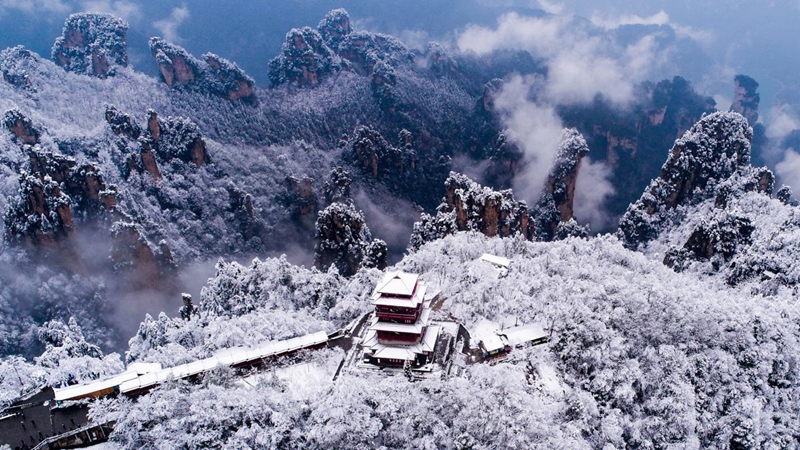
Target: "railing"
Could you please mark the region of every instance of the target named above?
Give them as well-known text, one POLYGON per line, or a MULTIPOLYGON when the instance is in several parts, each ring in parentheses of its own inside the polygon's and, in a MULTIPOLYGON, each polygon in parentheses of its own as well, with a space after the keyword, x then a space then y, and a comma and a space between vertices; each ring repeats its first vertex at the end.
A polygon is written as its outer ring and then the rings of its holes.
POLYGON ((39 450, 82 447, 101 442, 107 441, 108 437, 108 433, 105 428, 113 429, 113 422, 98 424, 89 424, 71 431, 50 437, 43 440, 31 450, 39 450), (86 433, 87 440, 80 439, 80 442, 73 442, 67 443, 65 447, 61 447, 59 441, 72 437, 76 437, 82 433, 86 433), (93 440, 89 431, 97 428, 101 433, 101 437, 97 438, 93 440), (51 444, 57 444, 52 447, 51 444))

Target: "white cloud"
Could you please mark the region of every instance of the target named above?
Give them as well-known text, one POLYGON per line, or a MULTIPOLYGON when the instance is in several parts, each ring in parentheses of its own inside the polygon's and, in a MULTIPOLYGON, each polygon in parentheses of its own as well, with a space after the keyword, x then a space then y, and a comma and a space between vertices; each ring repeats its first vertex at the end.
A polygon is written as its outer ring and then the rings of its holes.
POLYGON ((788 185, 794 188, 800 186, 800 155, 794 149, 788 149, 784 155, 784 159, 776 165, 776 172, 781 183, 788 185))
POLYGON ((713 95, 714 101, 715 99, 717 109, 721 111, 726 111, 730 110, 730 106, 732 105, 732 99, 729 97, 721 94, 713 95))
POLYGON ((769 114, 770 119, 766 129, 766 134, 769 139, 777 143, 782 140, 790 133, 795 130, 800 129, 800 119, 794 111, 787 104, 780 104, 772 107, 769 114))
POLYGON ((574 212, 576 220, 580 223, 589 223, 592 230, 603 230, 613 226, 615 221, 606 210, 605 205, 607 198, 615 193, 615 189, 609 180, 612 174, 612 169, 603 162, 595 162, 588 156, 582 160, 576 183, 574 203, 574 212))
POLYGON ((553 163, 562 132, 562 123, 552 106, 539 104, 529 99, 529 93, 536 83, 534 78, 517 76, 508 81, 495 99, 494 104, 506 129, 507 138, 518 144, 524 153, 523 160, 523 171, 515 176, 513 187, 516 195, 532 204, 537 201, 553 163))
POLYGON ((85 0, 81 2, 82 10, 89 12, 107 13, 126 20, 129 22, 136 22, 141 18, 142 14, 138 5, 128 0, 120 0, 116 1, 108 0, 85 0))
POLYGON ((608 30, 615 29, 624 25, 666 25, 670 23, 669 15, 664 11, 662 10, 650 16, 644 17, 637 15, 624 15, 613 17, 604 17, 595 12, 590 19, 591 22, 600 27, 608 30))
POLYGON ((170 42, 181 42, 182 39, 178 33, 177 29, 190 15, 188 7, 185 5, 174 8, 171 13, 170 17, 165 19, 154 22, 153 26, 160 31, 161 37, 170 42))
POLYGON ((563 17, 542 18, 521 16, 515 13, 507 13, 498 18, 498 25, 496 29, 475 25, 468 25, 464 32, 459 35, 457 41, 458 47, 463 51, 471 51, 481 55, 503 48, 523 48, 540 55, 549 55, 559 44, 567 19, 563 17))
POLYGON ((553 2, 546 0, 537 0, 539 8, 548 13, 556 15, 562 13, 564 9, 564 4, 562 3, 553 2))
POLYGON ((590 21, 597 26, 608 30, 612 30, 627 25, 649 25, 668 26, 672 28, 678 37, 688 38, 706 44, 710 44, 714 36, 710 31, 700 30, 692 27, 671 22, 669 15, 663 10, 648 16, 640 16, 635 14, 631 14, 616 16, 603 16, 596 12, 592 14, 590 21))
POLYGON ((424 52, 427 48, 428 44, 431 40, 428 33, 426 31, 417 29, 408 29, 401 31, 398 37, 409 49, 416 49, 424 52))
POLYGON ((545 60, 548 65, 547 85, 543 92, 552 104, 582 102, 590 102, 598 92, 616 103, 626 103, 632 99, 634 85, 646 79, 666 62, 668 51, 659 49, 654 35, 649 35, 628 46, 619 46, 606 36, 600 35, 594 30, 588 30, 567 16, 556 16, 544 18, 521 16, 514 12, 499 17, 496 29, 474 25, 469 26, 458 36, 457 45, 463 51, 485 54, 497 49, 511 48, 524 49, 545 60))
POLYGON ((72 12, 72 7, 63 0, 0 0, 0 15, 11 10, 14 10, 29 14, 57 14, 64 15, 72 12))

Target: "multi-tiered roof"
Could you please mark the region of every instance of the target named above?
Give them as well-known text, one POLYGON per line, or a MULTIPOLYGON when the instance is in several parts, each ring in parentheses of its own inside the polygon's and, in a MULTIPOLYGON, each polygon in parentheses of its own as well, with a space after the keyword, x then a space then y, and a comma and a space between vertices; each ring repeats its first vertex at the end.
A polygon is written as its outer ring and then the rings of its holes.
POLYGON ((373 292, 371 299, 375 309, 375 316, 370 320, 363 345, 365 352, 365 360, 381 365, 403 365, 407 363, 417 366, 431 362, 440 327, 430 325, 430 300, 426 298, 427 286, 418 280, 418 275, 396 271, 386 273, 373 292))

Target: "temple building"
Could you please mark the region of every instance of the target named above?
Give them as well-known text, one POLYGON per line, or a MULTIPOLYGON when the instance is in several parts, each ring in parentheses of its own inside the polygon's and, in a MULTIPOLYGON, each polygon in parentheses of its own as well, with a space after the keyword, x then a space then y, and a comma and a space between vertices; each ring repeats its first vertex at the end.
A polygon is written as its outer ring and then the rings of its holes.
POLYGON ((386 273, 373 292, 371 300, 376 309, 369 323, 362 346, 364 350, 364 362, 381 366, 403 366, 407 364, 414 369, 433 362, 435 346, 441 329, 435 325, 430 325, 431 301, 426 298, 427 286, 418 280, 418 275, 396 271, 386 273))

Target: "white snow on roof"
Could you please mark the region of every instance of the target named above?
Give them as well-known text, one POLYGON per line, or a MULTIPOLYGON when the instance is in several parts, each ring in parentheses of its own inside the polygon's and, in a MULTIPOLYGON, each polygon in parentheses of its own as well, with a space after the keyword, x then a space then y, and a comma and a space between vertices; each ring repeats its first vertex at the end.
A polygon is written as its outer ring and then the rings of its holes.
POLYGON ((489 334, 484 337, 481 341, 483 347, 486 352, 490 352, 504 349, 505 345, 500 337, 496 334, 489 334))
POLYGON ((477 325, 472 335, 476 339, 477 339, 486 352, 490 352, 504 348, 505 345, 497 334, 498 324, 483 318, 477 325))
POLYGON ((54 391, 56 401, 76 400, 99 395, 103 395, 105 391, 112 390, 123 382, 137 378, 139 375, 135 372, 124 372, 110 378, 87 384, 82 384, 70 386, 63 388, 55 388, 54 391))
POLYGON ((140 375, 157 371, 162 369, 162 365, 159 363, 152 363, 137 362, 127 365, 127 371, 136 373, 140 375))
POLYGON ((413 294, 419 275, 400 271, 385 272, 383 279, 376 285, 373 297, 377 294, 383 294, 405 296, 410 296, 413 294))
POLYGON ((69 386, 62 388, 54 388, 55 401, 76 400, 100 395, 104 395, 107 391, 112 390, 127 381, 135 379, 141 375, 158 371, 162 369, 161 363, 147 363, 138 362, 129 364, 126 371, 122 373, 106 379, 91 383, 69 386))
POLYGON ((143 388, 147 388, 171 379, 180 379, 211 370, 219 366, 227 366, 256 361, 265 358, 324 343, 328 340, 327 332, 321 331, 316 333, 281 341, 271 341, 255 348, 235 347, 218 351, 212 357, 142 375, 119 384, 120 392, 127 393, 143 388))
POLYGON ((382 345, 377 348, 373 354, 373 357, 384 359, 398 359, 402 360, 413 361, 416 355, 414 351, 412 351, 410 347, 400 346, 384 346, 382 345))
POLYGON ((547 335, 539 324, 534 324, 526 325, 502 330, 498 333, 505 337, 509 345, 515 346, 547 337, 547 335))
POLYGON ((439 335, 442 327, 433 325, 434 326, 428 326, 422 340, 418 345, 422 351, 427 352, 432 352, 434 349, 439 335))
POLYGON ((511 260, 507 258, 489 254, 484 253, 479 259, 490 263, 497 266, 504 268, 508 268, 511 262, 511 260))
POLYGON ((368 334, 363 344, 364 347, 368 347, 372 357, 386 359, 396 359, 413 360, 416 355, 420 354, 433 352, 441 329, 441 326, 431 326, 426 329, 425 334, 420 343, 412 345, 387 345, 378 343, 374 336, 374 331, 372 331, 372 335, 368 334))
POLYGON ((425 294, 427 290, 426 285, 420 282, 412 298, 402 298, 382 296, 379 292, 376 297, 373 297, 373 304, 377 306, 391 306, 398 307, 415 308, 424 301, 425 294))

